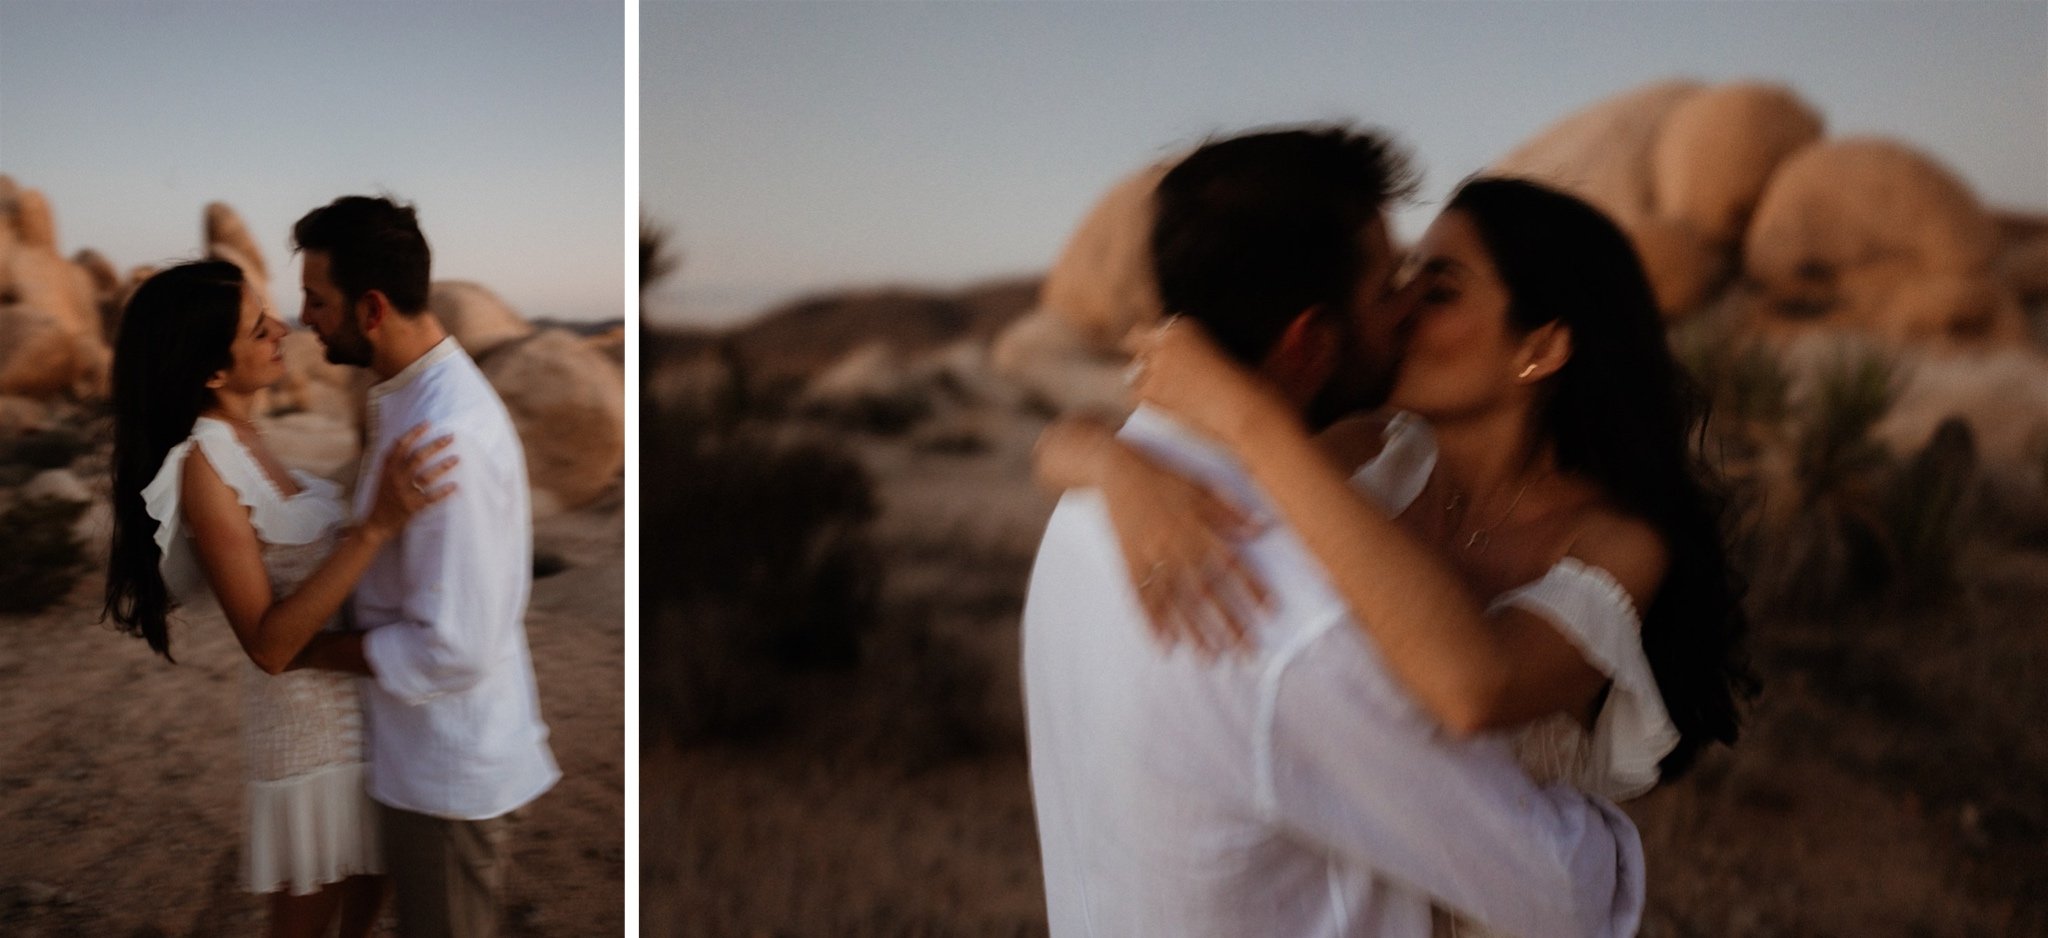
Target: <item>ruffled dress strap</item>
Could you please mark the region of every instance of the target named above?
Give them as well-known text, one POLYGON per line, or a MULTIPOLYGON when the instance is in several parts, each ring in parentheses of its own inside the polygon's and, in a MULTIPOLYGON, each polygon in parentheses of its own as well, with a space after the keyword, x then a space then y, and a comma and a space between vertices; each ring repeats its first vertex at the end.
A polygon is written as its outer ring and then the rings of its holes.
POLYGON ((1372 496, 1390 517, 1400 515, 1419 497, 1434 470, 1438 455, 1437 443, 1426 421, 1413 414, 1404 411, 1394 413, 1382 431, 1383 446, 1379 454, 1359 467, 1351 477, 1351 486, 1372 496))
MULTIPOLYGON (((228 424, 215 418, 201 417, 195 423, 190 437, 170 450, 154 479, 141 491, 146 512, 159 524, 154 538, 160 554, 160 570, 173 596, 183 599, 205 584, 184 529, 181 506, 183 468, 196 445, 217 474, 231 487, 240 503, 249 510, 251 523, 259 539, 268 544, 297 545, 317 541, 346 517, 334 495, 339 489, 321 479, 319 486, 308 486, 305 493, 319 493, 321 498, 286 498, 228 424)), ((312 477, 294 474, 304 484, 312 477)))
POLYGON ((1681 735, 1669 716, 1642 645, 1640 616, 1625 589, 1606 571, 1567 556, 1550 569, 1542 578, 1503 594, 1491 604, 1490 613, 1513 607, 1538 615, 1555 626, 1612 683, 1591 733, 1592 752, 1585 778, 1576 780, 1584 790, 1616 801, 1632 797, 1654 787, 1659 777, 1659 761, 1675 747, 1681 735))

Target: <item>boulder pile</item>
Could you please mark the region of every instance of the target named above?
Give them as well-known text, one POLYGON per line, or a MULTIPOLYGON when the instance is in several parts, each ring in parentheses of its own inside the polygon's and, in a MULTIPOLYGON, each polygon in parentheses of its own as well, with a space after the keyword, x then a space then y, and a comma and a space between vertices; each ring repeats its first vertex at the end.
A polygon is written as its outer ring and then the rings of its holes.
MULTIPOLYGON (((1644 262, 1663 313, 1673 321, 1724 308, 1743 330, 1784 338, 1821 328, 1857 333, 1889 345, 1984 351, 2023 345, 2031 339, 2026 309, 2048 305, 2048 218, 1990 211, 1954 173, 1907 143, 1879 138, 1829 139, 1821 113, 1789 88, 1762 82, 1704 83, 1670 79, 1630 90, 1566 116, 1494 161, 1488 172, 1530 177, 1575 193, 1605 211, 1629 234, 1644 262)), ((1063 406, 1114 406, 1117 339, 1131 326, 1161 314, 1147 259, 1152 190, 1172 159, 1120 179, 1088 212, 1048 273, 1037 307, 997 340, 992 358, 999 371, 1063 406)))
MULTIPOLYGON (((482 284, 445 280, 431 285, 430 309, 484 370, 504 400, 525 443, 536 511, 543 514, 588 503, 619 478, 624 461, 623 333, 586 338, 564 329, 536 327, 482 284)), ((67 261, 60 253, 54 214, 44 195, 0 175, 0 436, 45 430, 74 416, 80 404, 105 398, 112 344, 123 305, 135 287, 155 270, 136 267, 124 277, 109 259, 88 248, 67 261)), ((364 393, 373 380, 367 371, 329 363, 315 335, 299 329, 285 340, 286 377, 269 392, 263 407, 274 445, 320 471, 344 476, 358 445, 364 393)), ((202 256, 235 263, 258 289, 267 293, 272 275, 256 237, 231 205, 216 201, 203 207, 202 256)))
POLYGON ((47 404, 64 399, 95 399, 106 395, 110 349, 101 319, 101 289, 97 277, 87 266, 68 260, 59 253, 57 225, 52 208, 41 192, 17 185, 11 178, 0 174, 0 431, 38 426, 49 418, 47 404))

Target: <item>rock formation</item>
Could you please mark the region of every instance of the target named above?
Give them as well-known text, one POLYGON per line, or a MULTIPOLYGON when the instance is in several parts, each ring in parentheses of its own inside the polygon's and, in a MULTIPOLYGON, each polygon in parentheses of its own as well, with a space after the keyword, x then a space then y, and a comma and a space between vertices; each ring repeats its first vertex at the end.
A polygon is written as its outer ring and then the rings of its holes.
POLYGON ((995 371, 1062 409, 1081 407, 1111 409, 1121 406, 1123 363, 1116 344, 1135 325, 1157 320, 1163 312, 1151 263, 1152 192, 1174 161, 1169 160, 1146 167, 1118 182, 1086 214, 1046 277, 1035 308, 1004 331, 994 342, 990 359, 995 371))
POLYGON ((261 296, 269 297, 269 272, 262 253, 241 217, 227 203, 216 201, 208 204, 204 210, 203 230, 205 245, 205 258, 232 262, 243 271, 245 277, 261 296))
POLYGON ((431 311, 472 357, 482 356, 502 343, 526 337, 534 333, 535 328, 490 290, 479 284, 467 281, 436 281, 430 286, 429 301, 431 311))
POLYGON ((1894 341, 1934 339, 1964 345, 1999 345, 2023 340, 2025 328, 2016 297, 1993 269, 1999 244, 1992 219, 1967 186, 1936 161, 1898 142, 1868 138, 1829 142, 1799 152, 1782 166, 1762 196, 1744 243, 1744 273, 1761 291, 1752 311, 1760 326, 1778 326, 1816 323, 1850 328, 1894 341))
POLYGON ((1604 211, 1632 237, 1665 315, 1679 318, 1697 308, 1737 270, 1737 254, 1750 214, 1768 181, 1785 158, 1820 139, 1823 125, 1819 115, 1789 90, 1768 84, 1736 83, 1710 87, 1687 81, 1657 82, 1595 104, 1552 125, 1496 163, 1490 171, 1533 178, 1574 193, 1604 211))
POLYGON ((1171 162, 1152 165, 1119 182, 1088 212, 1050 270, 1041 289, 1039 309, 1064 320, 1076 330, 1103 346, 1113 346, 1132 326, 1159 318, 1161 304, 1151 263, 1150 236, 1153 217, 1152 194, 1171 162))
POLYGON ((55 216, 42 193, 0 176, 0 249, 0 394, 43 396, 65 394, 94 398, 105 394, 109 348, 103 337, 91 274, 59 255, 55 216))
POLYGON ((505 404, 524 443, 535 514, 543 515, 585 504, 606 490, 618 477, 624 464, 625 438, 623 373, 604 355, 567 330, 543 329, 525 338, 499 344, 478 362, 505 404))
POLYGON ((1600 208, 1626 229, 1653 215, 1655 193, 1653 153, 1666 118, 1682 104, 1703 92, 1703 85, 1689 81, 1675 80, 1654 83, 1595 103, 1552 124, 1493 164, 1488 172, 1532 178, 1573 193, 1600 208))
POLYGON ((1667 114, 1651 151, 1651 210, 1656 217, 1681 221, 1716 248, 1724 251, 1738 248, 1754 208, 1775 171, 1788 156, 1820 140, 1825 126, 1819 114, 1789 90, 1767 84, 1733 83, 1703 90, 1679 103, 1667 114))

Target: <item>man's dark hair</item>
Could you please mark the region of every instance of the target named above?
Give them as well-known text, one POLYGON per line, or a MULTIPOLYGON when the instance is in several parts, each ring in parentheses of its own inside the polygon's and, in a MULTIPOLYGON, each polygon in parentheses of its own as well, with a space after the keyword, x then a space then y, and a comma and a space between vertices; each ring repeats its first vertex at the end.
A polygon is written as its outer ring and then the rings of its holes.
POLYGON ((428 303, 430 250, 419 228, 414 208, 383 197, 345 196, 306 214, 292 228, 295 251, 321 251, 330 258, 330 275, 349 305, 371 290, 381 291, 398 312, 410 316, 426 311, 428 303))
POLYGON ((1413 194, 1416 180, 1405 155, 1381 134, 1338 124, 1256 131, 1206 143, 1170 170, 1157 185, 1151 243, 1155 275, 1166 312, 1187 315, 1201 323, 1227 352, 1246 365, 1257 365, 1297 314, 1316 304, 1339 313, 1349 306, 1365 264, 1362 238, 1385 205, 1413 194))

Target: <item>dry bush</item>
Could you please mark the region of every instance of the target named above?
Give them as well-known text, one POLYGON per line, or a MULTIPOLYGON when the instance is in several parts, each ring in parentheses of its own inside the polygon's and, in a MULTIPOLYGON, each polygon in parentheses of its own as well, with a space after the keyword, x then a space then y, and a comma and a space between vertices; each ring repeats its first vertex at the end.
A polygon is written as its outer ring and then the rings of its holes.
POLYGON ((744 389, 733 387, 705 398, 652 397, 645 402, 642 441, 642 615, 643 708, 650 732, 665 731, 681 742, 749 737, 766 731, 784 716, 783 676, 796 668, 852 665, 876 615, 882 572, 867 534, 878 507, 870 478, 851 454, 827 444, 788 438, 747 419, 744 389))
POLYGON ((54 499, 27 499, 0 515, 0 614, 34 615, 65 599, 88 566, 83 546, 74 536, 74 526, 87 507, 86 503, 54 499))
POLYGON ((936 409, 931 399, 916 387, 908 387, 892 393, 869 393, 845 398, 813 400, 802 403, 798 409, 800 415, 837 429, 881 437, 901 437, 933 416, 936 409))
POLYGON ((1728 341, 1726 336, 1692 334, 1679 343, 1679 355, 1710 393, 1715 415, 1704 443, 1727 477, 1735 510, 1735 554, 1749 578, 1755 610, 1819 616, 1854 607, 1926 605, 1953 596, 1970 543, 1980 481, 1974 442, 1966 423, 1951 419, 1909 460, 1896 459, 1873 433, 1897 401, 1907 375, 1899 361, 1869 346, 1844 346, 1799 382, 1776 351, 1761 343, 1728 341))
POLYGON ((88 430, 62 426, 0 438, 0 485, 18 485, 43 470, 68 467, 75 461, 94 450, 97 442, 88 430))

